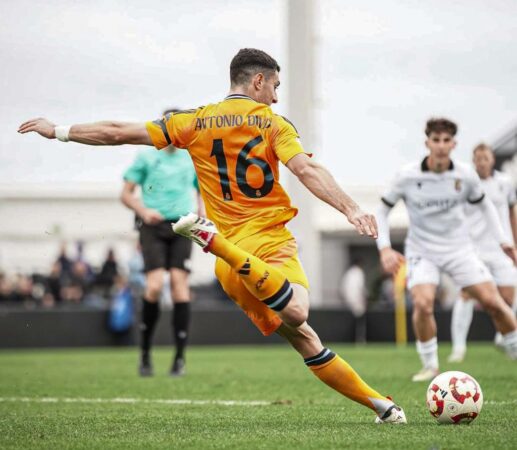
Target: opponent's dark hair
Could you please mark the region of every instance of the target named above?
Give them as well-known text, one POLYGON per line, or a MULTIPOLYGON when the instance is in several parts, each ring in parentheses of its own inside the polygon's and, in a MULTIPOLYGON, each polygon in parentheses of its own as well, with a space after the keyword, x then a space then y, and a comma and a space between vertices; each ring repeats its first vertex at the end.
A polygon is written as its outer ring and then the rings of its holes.
POLYGON ((232 86, 245 84, 250 81, 251 78, 258 73, 263 73, 267 78, 276 71, 280 72, 280 67, 274 58, 261 50, 250 48, 245 48, 240 50, 233 58, 230 65, 230 78, 232 86))
POLYGON ((425 133, 428 138, 431 133, 447 133, 454 137, 456 135, 458 128, 457 124, 448 119, 444 118, 430 118, 426 124, 425 133))

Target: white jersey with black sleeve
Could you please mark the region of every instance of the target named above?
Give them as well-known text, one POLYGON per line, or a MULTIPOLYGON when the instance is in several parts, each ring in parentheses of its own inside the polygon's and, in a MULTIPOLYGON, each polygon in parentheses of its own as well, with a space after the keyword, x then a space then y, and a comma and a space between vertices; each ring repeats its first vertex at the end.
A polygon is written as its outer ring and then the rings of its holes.
MULTIPOLYGON (((510 177, 498 171, 494 171, 493 175, 485 179, 481 179, 481 185, 487 197, 491 200, 495 207, 503 228, 503 231, 508 242, 512 242, 513 240, 510 218, 510 210, 517 202, 515 186, 510 177)), ((481 254, 490 253, 502 253, 500 246, 490 228, 490 224, 482 210, 471 205, 466 205, 466 213, 471 234, 476 247, 481 254)))
POLYGON ((478 175, 471 166, 457 161, 451 161, 450 166, 446 171, 439 173, 430 171, 426 158, 421 162, 406 165, 397 175, 395 180, 387 192, 383 195, 382 200, 385 205, 392 207, 401 199, 405 202, 409 217, 409 228, 406 240, 406 250, 423 254, 435 254, 452 253, 465 251, 466 247, 473 248, 465 213, 465 207, 467 203, 473 204, 481 202, 485 195, 478 175))

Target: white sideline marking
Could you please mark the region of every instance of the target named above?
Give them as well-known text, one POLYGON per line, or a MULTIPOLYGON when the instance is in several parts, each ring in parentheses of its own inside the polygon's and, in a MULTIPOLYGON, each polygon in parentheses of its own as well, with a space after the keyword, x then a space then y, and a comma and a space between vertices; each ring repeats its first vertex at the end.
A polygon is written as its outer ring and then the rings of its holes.
POLYGON ((513 400, 503 401, 491 401, 491 400, 484 402, 484 404, 493 405, 503 406, 504 405, 512 405, 517 404, 517 399, 513 400))
POLYGON ((273 402, 261 401, 246 401, 224 400, 201 400, 179 399, 150 399, 128 398, 83 398, 79 397, 75 398, 36 397, 0 397, 0 402, 7 402, 60 403, 101 403, 124 404, 154 404, 177 405, 207 405, 230 406, 262 406, 271 405, 273 402))

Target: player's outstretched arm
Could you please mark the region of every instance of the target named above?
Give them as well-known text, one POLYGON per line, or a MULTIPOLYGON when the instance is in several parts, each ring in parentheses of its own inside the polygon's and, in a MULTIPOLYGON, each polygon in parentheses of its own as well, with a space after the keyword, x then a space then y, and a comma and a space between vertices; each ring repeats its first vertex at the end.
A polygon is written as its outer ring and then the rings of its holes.
POLYGON ((359 234, 377 238, 377 224, 374 215, 363 212, 354 200, 343 191, 326 168, 314 161, 305 154, 298 154, 289 160, 286 164, 288 168, 316 197, 325 202, 344 214, 350 223, 355 227, 359 234))
POLYGON ((85 124, 72 125, 71 127, 65 126, 58 126, 46 119, 42 118, 38 118, 27 121, 19 127, 18 132, 22 134, 31 132, 35 132, 48 139, 53 139, 57 138, 63 142, 72 141, 90 145, 120 145, 124 144, 143 145, 153 145, 144 123, 138 123, 107 121, 85 124))

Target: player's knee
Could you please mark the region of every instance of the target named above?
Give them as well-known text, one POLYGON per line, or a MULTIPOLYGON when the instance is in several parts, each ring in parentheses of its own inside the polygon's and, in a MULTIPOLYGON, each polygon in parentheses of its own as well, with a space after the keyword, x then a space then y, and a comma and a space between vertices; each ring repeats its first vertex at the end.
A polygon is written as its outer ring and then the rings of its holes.
POLYGON ((153 282, 148 282, 146 288, 146 295, 147 299, 151 301, 158 300, 161 294, 163 286, 163 283, 162 283, 155 281, 153 282))
POLYGON ((285 322, 289 325, 296 328, 300 326, 306 322, 309 314, 307 309, 301 305, 293 301, 289 303, 287 307, 282 311, 280 315, 285 322))
POLYGON ((419 314, 428 316, 433 314, 433 299, 426 296, 418 296, 413 299, 414 307, 415 311, 419 314))

